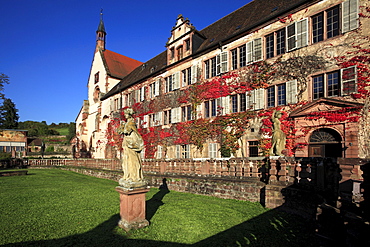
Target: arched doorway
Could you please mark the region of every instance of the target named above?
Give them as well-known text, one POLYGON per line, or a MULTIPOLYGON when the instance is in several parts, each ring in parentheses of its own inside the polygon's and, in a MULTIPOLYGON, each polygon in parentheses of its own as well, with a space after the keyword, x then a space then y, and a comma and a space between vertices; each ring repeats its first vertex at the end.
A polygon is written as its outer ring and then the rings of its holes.
POLYGON ((333 129, 327 128, 321 128, 313 131, 309 140, 309 157, 342 157, 342 139, 339 133, 333 129))

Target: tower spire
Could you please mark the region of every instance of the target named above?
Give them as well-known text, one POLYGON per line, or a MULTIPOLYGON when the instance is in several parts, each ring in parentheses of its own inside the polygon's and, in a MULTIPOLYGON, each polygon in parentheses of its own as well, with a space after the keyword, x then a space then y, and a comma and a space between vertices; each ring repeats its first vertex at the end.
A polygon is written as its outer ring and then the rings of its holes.
POLYGON ((96 32, 96 51, 100 50, 98 49, 105 50, 106 38, 106 33, 103 18, 103 9, 101 9, 100 16, 100 22, 98 28, 96 32))

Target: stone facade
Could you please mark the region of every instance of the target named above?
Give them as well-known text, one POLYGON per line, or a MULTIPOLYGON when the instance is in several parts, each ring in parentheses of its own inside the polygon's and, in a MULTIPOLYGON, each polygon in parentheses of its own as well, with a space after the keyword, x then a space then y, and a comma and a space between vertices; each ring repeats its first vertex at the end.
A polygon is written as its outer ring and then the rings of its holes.
MULTIPOLYGON (((107 138, 109 123, 119 115, 122 108, 135 107, 139 117, 137 121, 141 132, 146 133, 151 130, 168 133, 179 129, 180 124, 204 118, 210 124, 219 117, 238 116, 246 112, 253 112, 253 118, 235 118, 245 122, 242 135, 233 143, 235 150, 225 144, 222 136, 206 137, 201 144, 192 139, 182 140, 183 136, 167 136, 153 140, 145 140, 154 146, 142 153, 145 158, 219 158, 225 155, 221 149, 231 150, 234 157, 263 156, 268 150, 268 143, 271 137, 268 122, 269 114, 276 109, 282 111, 291 126, 287 138, 286 155, 297 157, 322 157, 367 158, 369 152, 366 143, 369 130, 367 109, 365 80, 363 66, 368 67, 368 61, 363 65, 358 62, 344 63, 340 59, 350 60, 359 50, 368 48, 369 26, 368 0, 282 1, 255 0, 199 32, 184 16, 179 15, 166 44, 166 51, 118 78, 108 73, 107 51, 99 38, 88 83, 88 98, 77 119, 77 140, 84 143, 86 151, 94 158, 120 158, 119 145, 108 145, 115 140, 107 138), (198 84, 219 82, 220 77, 226 85, 233 78, 238 82, 250 83, 248 90, 236 90, 195 102, 181 99, 198 84), (270 69, 274 66, 279 69, 271 76, 261 72, 262 68, 270 69), (346 113, 356 109, 352 116, 346 113), (336 113, 343 118, 333 117, 336 113), (255 8, 261 9, 256 14, 255 8)), ((238 130, 231 122, 222 132, 231 136, 238 130)), ((123 66, 131 63, 122 59, 123 66)))

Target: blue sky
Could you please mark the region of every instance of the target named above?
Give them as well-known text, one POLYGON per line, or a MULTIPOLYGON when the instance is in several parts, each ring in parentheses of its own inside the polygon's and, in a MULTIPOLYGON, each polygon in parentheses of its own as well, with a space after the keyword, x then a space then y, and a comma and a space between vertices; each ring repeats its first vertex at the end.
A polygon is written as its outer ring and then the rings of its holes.
POLYGON ((165 45, 178 15, 181 14, 191 22, 198 30, 202 29, 246 4, 251 0, 189 0, 185 1, 145 0, 138 1, 126 0, 0 0, 1 11, 0 18, 0 37, 1 41, 0 72, 10 76, 10 84, 5 86, 5 97, 9 98, 15 103, 21 121, 45 121, 49 123, 74 122, 87 95, 87 82, 95 45, 95 35, 100 19, 100 10, 103 9, 105 27, 107 33, 106 48, 113 51, 143 62, 148 60, 165 50, 165 45))

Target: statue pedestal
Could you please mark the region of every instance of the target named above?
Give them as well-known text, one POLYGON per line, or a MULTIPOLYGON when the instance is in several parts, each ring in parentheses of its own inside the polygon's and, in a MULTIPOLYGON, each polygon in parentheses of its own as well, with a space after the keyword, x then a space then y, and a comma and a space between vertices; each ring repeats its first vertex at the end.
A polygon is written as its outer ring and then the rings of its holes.
POLYGON ((150 190, 147 187, 143 188, 139 188, 131 189, 120 186, 116 187, 116 191, 120 193, 120 216, 121 218, 118 225, 126 231, 128 231, 132 229, 136 229, 145 227, 149 225, 149 222, 145 219, 146 213, 146 199, 145 195, 150 190))

